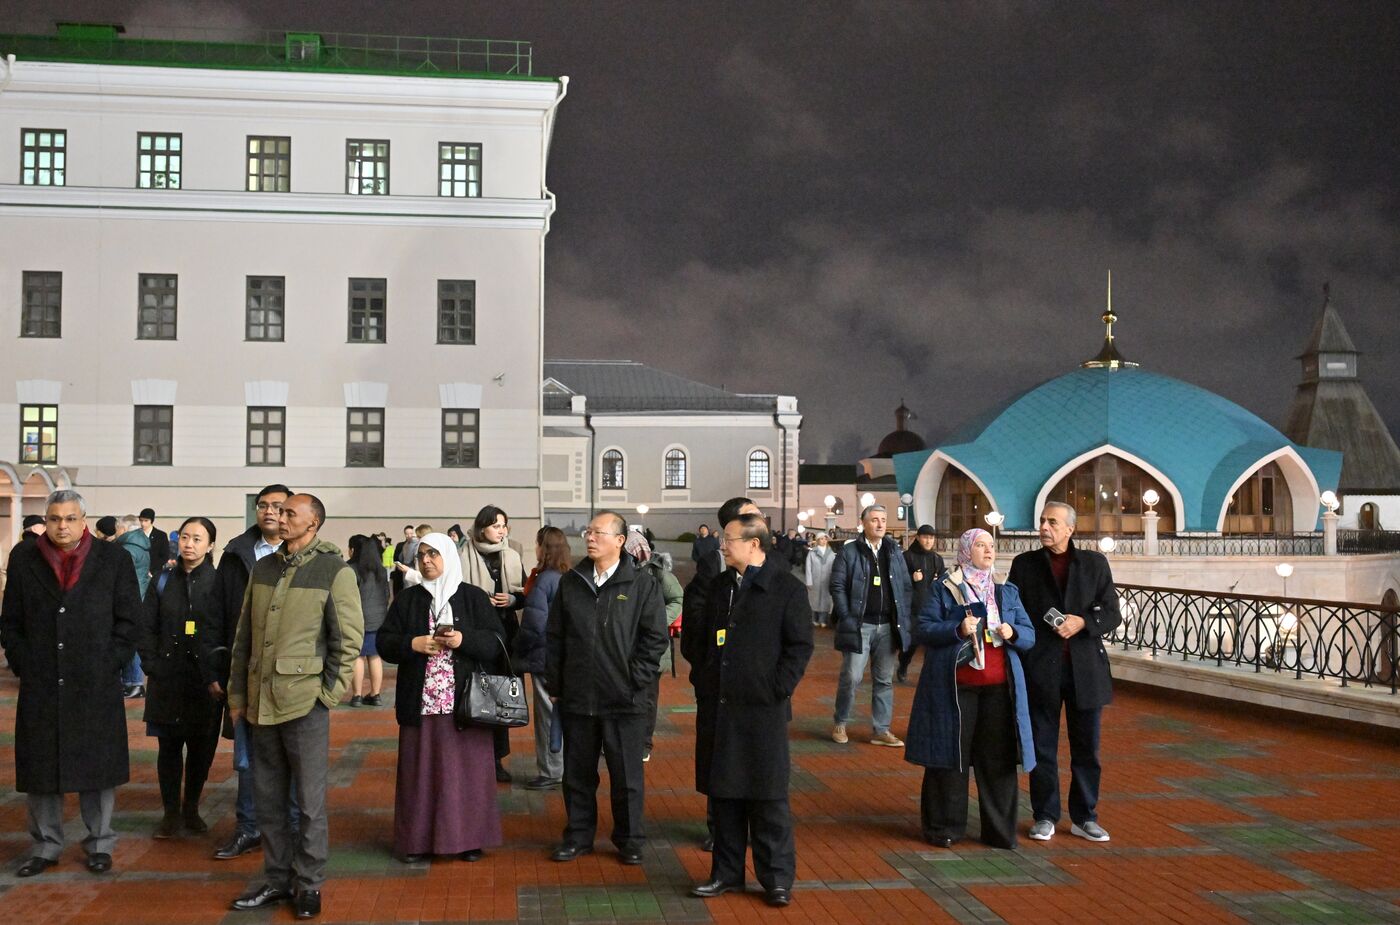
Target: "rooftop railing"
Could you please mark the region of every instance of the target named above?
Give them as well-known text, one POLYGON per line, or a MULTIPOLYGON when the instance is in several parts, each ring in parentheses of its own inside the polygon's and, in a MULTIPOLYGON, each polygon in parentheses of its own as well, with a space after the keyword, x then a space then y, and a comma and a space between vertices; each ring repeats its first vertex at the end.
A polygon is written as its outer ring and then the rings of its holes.
POLYGON ((1122 624, 1107 641, 1123 648, 1195 661, 1253 669, 1255 673, 1291 674, 1296 679, 1308 677, 1338 681, 1343 688, 1355 684, 1397 693, 1397 667, 1400 663, 1400 608, 1364 604, 1119 584, 1118 589, 1122 624))
MULTIPOLYGON (((1271 556, 1300 557, 1321 556, 1325 554, 1323 533, 1293 535, 1179 536, 1166 535, 1159 538, 1157 555, 1167 557, 1186 557, 1271 556)), ((1379 554, 1400 552, 1400 531, 1381 531, 1338 530, 1338 552, 1342 554, 1379 554)), ((1038 536, 1022 534, 1001 534, 997 540, 998 553, 1013 555, 1042 548, 1038 536)), ((1111 551, 1115 556, 1147 556, 1146 541, 1141 536, 1121 537, 1115 535, 1111 551)), ((958 537, 940 536, 934 547, 943 556, 955 555, 958 547, 958 537)), ((834 540, 845 541, 859 536, 861 531, 853 528, 836 528, 828 532, 834 540)), ((1101 536, 1076 534, 1075 541, 1078 545, 1096 549, 1101 536)), ((890 534, 906 538, 909 530, 901 525, 890 528, 890 534)), ((810 529, 824 529, 818 520, 810 529)))
POLYGON ((118 27, 107 25, 61 24, 55 33, 52 23, 0 35, 0 55, 13 54, 20 59, 161 66, 337 72, 449 77, 458 76, 532 77, 532 45, 528 41, 385 35, 335 32, 294 32, 247 30, 160 29, 160 37, 125 37, 118 27))

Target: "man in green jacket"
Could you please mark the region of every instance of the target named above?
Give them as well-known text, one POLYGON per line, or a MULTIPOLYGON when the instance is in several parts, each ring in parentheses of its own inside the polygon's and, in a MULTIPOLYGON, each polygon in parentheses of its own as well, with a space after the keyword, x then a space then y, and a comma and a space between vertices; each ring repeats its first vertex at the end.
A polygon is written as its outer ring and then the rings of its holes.
POLYGON ((246 717, 254 743, 253 780, 259 826, 263 835, 266 882, 240 895, 232 904, 234 910, 252 910, 293 898, 298 919, 318 916, 329 848, 326 808, 330 708, 338 704, 349 683, 363 639, 363 620, 356 578, 337 547, 316 537, 327 516, 319 498, 299 493, 284 501, 279 522, 280 550, 259 560, 252 571, 240 614, 231 659, 228 701, 233 721, 246 717), (301 823, 295 837, 289 822, 291 785, 295 784, 301 823))

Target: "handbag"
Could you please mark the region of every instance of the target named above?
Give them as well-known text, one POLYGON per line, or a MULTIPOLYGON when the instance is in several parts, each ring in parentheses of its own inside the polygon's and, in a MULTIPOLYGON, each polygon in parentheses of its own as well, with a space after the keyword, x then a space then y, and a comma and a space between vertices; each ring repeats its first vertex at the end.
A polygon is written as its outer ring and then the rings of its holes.
MULTIPOLYGON (((498 675, 478 670, 472 672, 457 695, 454 706, 454 719, 459 727, 470 725, 497 727, 520 727, 528 724, 528 708, 521 678, 513 674, 498 675)), ((498 634, 497 639, 509 662, 504 642, 498 634)))

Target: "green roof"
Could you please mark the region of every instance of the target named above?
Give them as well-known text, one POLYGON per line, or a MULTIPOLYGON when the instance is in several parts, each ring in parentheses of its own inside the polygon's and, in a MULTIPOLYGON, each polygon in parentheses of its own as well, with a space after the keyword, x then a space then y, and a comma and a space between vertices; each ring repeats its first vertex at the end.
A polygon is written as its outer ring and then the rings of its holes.
MULTIPOLYGON (((122 26, 105 24, 59 23, 54 34, 0 34, 0 55, 14 54, 19 60, 143 66, 463 78, 550 80, 532 75, 532 44, 527 41, 305 32, 262 32, 260 40, 222 41, 209 40, 218 33, 201 32, 199 40, 124 38, 122 26)), ((244 39, 249 33, 235 34, 244 39)))

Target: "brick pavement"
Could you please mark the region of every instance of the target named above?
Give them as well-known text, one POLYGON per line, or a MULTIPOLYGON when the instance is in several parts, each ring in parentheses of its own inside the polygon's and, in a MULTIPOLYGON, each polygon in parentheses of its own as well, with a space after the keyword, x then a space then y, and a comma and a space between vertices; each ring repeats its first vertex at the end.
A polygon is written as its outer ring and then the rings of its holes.
MULTIPOLYGON (((703 800, 692 788, 693 705, 683 678, 665 680, 655 759, 647 766, 649 846, 643 867, 622 867, 604 842, 598 854, 561 866, 545 858, 563 823, 560 795, 500 787, 507 845, 476 864, 442 861, 406 866, 389 858, 396 737, 392 708, 340 710, 333 717, 331 856, 323 922, 705 923, 774 918, 793 922, 1052 923, 1400 923, 1400 752, 1392 738, 1299 725, 1286 717, 1180 702, 1160 691, 1123 690, 1105 718, 1103 821, 1114 841, 1097 846, 1061 833, 1048 845, 1022 839, 1020 850, 1003 853, 967 841, 950 850, 931 849, 917 838, 919 770, 902 762, 902 752, 854 742, 842 748, 826 740, 838 661, 826 632, 799 694, 792 732, 799 880, 791 908, 771 911, 756 892, 703 901, 688 897, 688 888, 708 874, 708 857, 697 849, 703 830, 703 800)), ((28 849, 23 798, 13 792, 13 726, 17 684, 0 680, 0 921, 8 923, 260 923, 292 920, 288 908, 243 914, 227 911, 228 899, 259 878, 261 855, 217 863, 208 853, 230 834, 233 787, 227 745, 217 757, 204 809, 214 828, 209 836, 156 843, 148 836, 159 816, 153 741, 144 737, 139 703, 128 708, 133 780, 118 791, 116 870, 101 878, 82 869, 76 808, 70 797, 70 843, 61 865, 30 881, 12 876, 28 849)), ((516 731, 510 765, 519 783, 534 774, 529 729, 516 731)), ((896 695, 896 731, 905 727, 913 687, 901 685, 896 695)), ((868 717, 868 694, 857 706, 868 717)))

